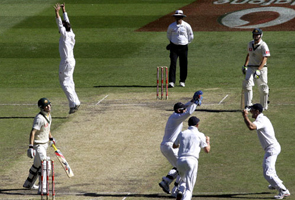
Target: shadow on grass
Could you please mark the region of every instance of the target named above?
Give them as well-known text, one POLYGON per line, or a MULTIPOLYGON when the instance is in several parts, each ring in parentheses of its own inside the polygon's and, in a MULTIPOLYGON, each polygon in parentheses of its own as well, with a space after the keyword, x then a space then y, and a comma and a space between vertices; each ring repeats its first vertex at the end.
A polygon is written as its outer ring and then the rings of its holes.
MULTIPOLYGON (((9 117, 0 117, 0 119, 33 119, 36 117, 24 117, 13 116, 9 117)), ((66 119, 69 117, 51 117, 54 119, 66 119)))
POLYGON ((130 88, 134 87, 143 88, 155 88, 156 86, 141 85, 103 85, 99 86, 92 86, 95 88, 105 88, 112 87, 116 88, 114 87, 125 88, 130 88))
MULTIPOLYGON (((222 112, 242 112, 242 110, 224 110, 210 109, 197 109, 194 111, 203 112, 213 112, 217 113, 222 112)), ((172 111, 172 112, 175 110, 169 109, 165 111, 172 111)))
MULTIPOLYGON (((257 195, 272 194, 269 192, 263 192, 259 193, 241 193, 215 194, 193 195, 193 197, 212 198, 227 198, 246 199, 270 199, 270 197, 258 197, 260 196, 252 197, 246 197, 249 195, 257 195)), ((118 194, 106 194, 88 193, 84 193, 86 194, 81 194, 81 196, 94 197, 136 197, 147 198, 168 199, 175 199, 175 197, 163 194, 118 194)))
MULTIPOLYGON (((111 193, 78 193, 66 194, 62 193, 58 195, 65 196, 71 196, 71 195, 75 196, 96 197, 130 197, 147 198, 154 199, 152 198, 163 199, 174 199, 176 198, 169 195, 156 193, 152 194, 138 194, 118 193, 113 194, 111 193)), ((272 194, 269 192, 262 192, 260 193, 234 193, 214 194, 207 194, 193 195, 193 197, 212 198, 220 198, 245 199, 269 199, 272 197, 259 197, 259 195, 272 194), (247 197, 247 196, 252 195, 251 197, 247 197), (255 195, 255 197, 252 196, 255 195)), ((7 195, 17 195, 23 196, 32 195, 37 195, 35 190, 19 189, 0 189, 0 194, 7 195), (31 193, 34 192, 34 194, 31 193)))

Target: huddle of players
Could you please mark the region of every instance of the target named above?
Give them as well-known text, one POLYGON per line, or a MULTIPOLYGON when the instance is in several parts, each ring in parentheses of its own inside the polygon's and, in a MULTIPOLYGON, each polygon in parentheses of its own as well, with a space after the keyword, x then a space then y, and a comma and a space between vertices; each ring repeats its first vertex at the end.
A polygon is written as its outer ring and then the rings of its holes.
MULTIPOLYGON (((182 131, 184 121, 195 111, 196 107, 201 105, 203 92, 201 91, 197 91, 191 100, 185 104, 179 102, 174 105, 174 112, 170 116, 166 124, 165 131, 160 147, 161 152, 167 159, 173 167, 162 180, 159 185, 165 193, 170 194, 178 200, 191 200, 194 186, 196 182, 198 167, 198 162, 200 150, 203 148, 207 154, 209 153, 211 148, 210 143, 210 137, 206 136, 198 130, 200 119, 194 116, 190 117, 188 120, 188 130, 182 131), (174 180, 174 186, 171 192, 169 186, 174 180)), ((283 185, 283 181, 277 176, 275 168, 276 161, 281 149, 280 145, 275 136, 274 129, 270 121, 263 113, 264 107, 258 103, 247 107, 249 108, 243 110, 243 116, 246 126, 251 130, 256 130, 261 144, 265 152, 263 163, 263 174, 265 178, 269 183, 268 188, 272 190, 278 189, 279 195, 274 196, 275 199, 282 199, 287 196, 291 196, 289 190, 283 185), (248 109, 251 113, 255 122, 251 122, 248 117, 248 109)))

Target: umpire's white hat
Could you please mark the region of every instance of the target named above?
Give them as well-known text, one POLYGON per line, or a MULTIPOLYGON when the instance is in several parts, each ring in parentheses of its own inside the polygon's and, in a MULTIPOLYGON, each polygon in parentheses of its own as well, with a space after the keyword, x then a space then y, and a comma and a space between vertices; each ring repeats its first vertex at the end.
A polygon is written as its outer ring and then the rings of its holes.
POLYGON ((186 17, 186 15, 184 15, 182 10, 176 10, 174 15, 172 16, 177 17, 186 17))

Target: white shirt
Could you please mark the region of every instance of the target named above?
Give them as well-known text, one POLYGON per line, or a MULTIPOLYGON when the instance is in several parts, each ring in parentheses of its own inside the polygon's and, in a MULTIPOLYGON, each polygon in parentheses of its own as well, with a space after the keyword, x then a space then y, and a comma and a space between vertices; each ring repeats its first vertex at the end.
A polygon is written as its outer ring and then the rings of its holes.
POLYGON ((165 131, 161 145, 162 144, 169 143, 173 143, 178 135, 182 130, 183 126, 183 121, 189 117, 195 110, 197 106, 198 105, 192 102, 188 102, 184 105, 189 105, 184 113, 175 113, 175 112, 169 117, 167 122, 166 124, 165 131))
POLYGON ((268 57, 270 56, 270 52, 267 44, 261 39, 259 43, 256 45, 255 46, 254 40, 250 42, 249 42, 248 46, 249 60, 248 66, 251 65, 255 66, 259 66, 261 64, 263 57, 268 57))
POLYGON ((253 122, 257 127, 257 131, 258 137, 260 141, 262 148, 265 150, 268 146, 273 145, 277 145, 278 143, 277 138, 276 140, 274 129, 271 122, 270 121, 267 117, 262 114, 264 113, 260 113, 257 117, 255 121, 253 122))
POLYGON ((176 139, 174 143, 175 145, 179 145, 178 158, 189 157, 195 157, 197 160, 199 157, 199 155, 201 148, 207 147, 206 138, 204 134, 198 131, 198 128, 194 126, 189 126, 188 129, 180 133, 176 139))
POLYGON ((39 113, 40 114, 37 114, 35 118, 33 123, 33 127, 32 128, 37 130, 35 134, 34 140, 34 144, 43 144, 48 142, 49 140, 49 136, 52 119, 50 113, 49 115, 45 115, 48 120, 48 121, 44 118, 44 116, 39 113), (47 122, 49 121, 49 123, 47 122))
POLYGON ((186 45, 191 42, 194 38, 193 32, 191 26, 186 22, 182 20, 182 22, 181 24, 177 24, 176 21, 169 25, 167 32, 167 36, 168 40, 177 45, 186 45))
MULTIPOLYGON (((61 61, 65 61, 74 59, 74 51, 73 53, 75 42, 75 35, 72 30, 72 28, 68 33, 66 30, 62 23, 62 22, 61 18, 56 18, 56 22, 58 26, 59 31, 61 35, 59 41, 59 51, 61 59, 61 61)), ((65 21, 69 22, 69 19, 66 12, 62 14, 65 21)))

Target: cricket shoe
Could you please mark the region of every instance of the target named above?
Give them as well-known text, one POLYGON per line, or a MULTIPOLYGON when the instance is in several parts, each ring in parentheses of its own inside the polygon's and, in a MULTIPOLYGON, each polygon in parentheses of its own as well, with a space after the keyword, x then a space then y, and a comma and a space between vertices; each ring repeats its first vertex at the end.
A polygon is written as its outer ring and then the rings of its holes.
POLYGON ((179 84, 181 87, 185 87, 185 83, 184 82, 180 82, 179 84))
POLYGON ((70 108, 69 114, 72 114, 76 112, 77 110, 78 112, 78 110, 80 106, 81 105, 77 105, 74 107, 70 108))
POLYGON ((30 187, 30 186, 24 184, 23 187, 31 190, 35 190, 39 188, 38 186, 34 184, 30 187))
POLYGON ((170 194, 170 191, 168 183, 163 179, 162 180, 159 184, 159 185, 165 193, 170 194))
POLYGON ((170 82, 168 86, 170 88, 174 88, 174 83, 172 82, 170 82))
POLYGON ((177 195, 176 200, 181 200, 183 197, 183 193, 180 191, 178 191, 177 195))
POLYGON ((280 189, 279 192, 279 194, 273 197, 276 199, 283 199, 285 197, 290 196, 290 194, 289 190, 285 189, 287 190, 284 190, 280 189))

